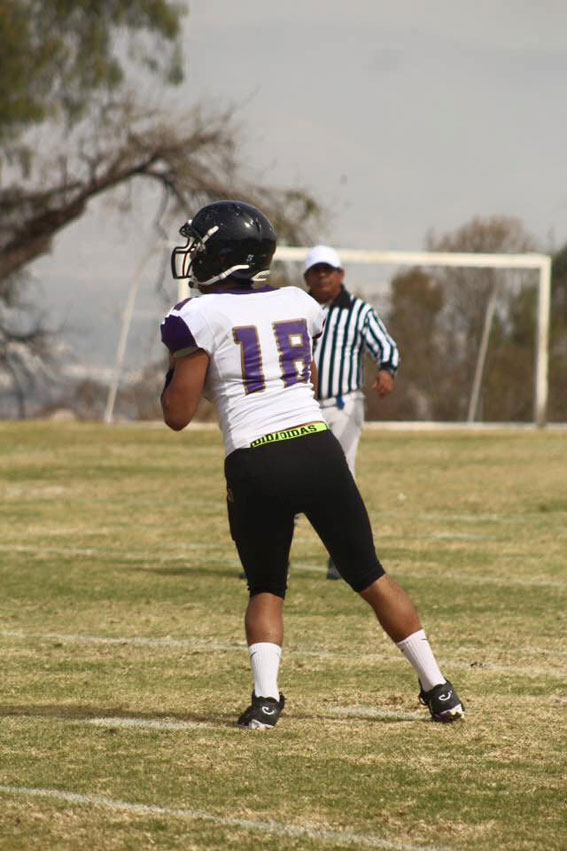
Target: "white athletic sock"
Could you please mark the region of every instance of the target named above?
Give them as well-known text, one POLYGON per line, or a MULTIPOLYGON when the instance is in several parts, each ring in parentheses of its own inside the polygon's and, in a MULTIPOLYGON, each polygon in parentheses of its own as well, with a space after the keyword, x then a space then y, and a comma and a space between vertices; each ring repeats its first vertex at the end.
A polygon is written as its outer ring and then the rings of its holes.
POLYGON ((258 642, 249 646, 250 661, 254 680, 254 692, 257 697, 269 697, 279 700, 278 673, 281 655, 281 646, 268 642, 258 642))
POLYGON ((437 685, 445 682, 445 678, 442 674, 439 668, 432 650, 424 630, 422 629, 412 634, 402 641, 397 643, 397 646, 412 665, 416 671, 423 690, 427 692, 437 685))

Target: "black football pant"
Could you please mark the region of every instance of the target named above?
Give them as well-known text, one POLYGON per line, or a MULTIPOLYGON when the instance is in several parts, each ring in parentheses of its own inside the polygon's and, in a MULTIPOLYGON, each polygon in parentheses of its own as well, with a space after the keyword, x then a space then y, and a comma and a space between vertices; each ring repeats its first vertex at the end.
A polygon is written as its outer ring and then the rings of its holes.
POLYGON ((330 431, 321 432, 252 448, 234 450, 225 460, 225 473, 227 481, 227 502, 230 528, 246 575, 251 596, 266 592, 285 598, 288 564, 296 514, 305 513, 344 578, 357 593, 364 590, 384 573, 375 551, 372 532, 366 508, 348 466, 341 446, 330 431))

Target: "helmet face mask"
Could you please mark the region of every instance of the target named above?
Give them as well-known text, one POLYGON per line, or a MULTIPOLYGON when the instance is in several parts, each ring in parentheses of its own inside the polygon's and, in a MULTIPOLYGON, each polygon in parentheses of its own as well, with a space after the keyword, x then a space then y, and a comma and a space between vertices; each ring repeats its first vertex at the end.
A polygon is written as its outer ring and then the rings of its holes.
POLYGON ((220 201, 207 205, 180 229, 180 234, 188 239, 186 245, 174 248, 171 259, 173 278, 187 278, 190 286, 209 286, 230 277, 237 283, 265 281, 270 273, 270 267, 276 244, 276 238, 272 225, 263 213, 252 205, 236 201, 220 201))
POLYGON ((175 279, 189 279, 193 282, 194 280, 191 274, 191 269, 194 261, 198 254, 204 252, 204 242, 200 235, 192 228, 192 222, 189 221, 179 229, 180 235, 187 237, 187 243, 183 246, 174 248, 171 258, 172 274, 175 279))

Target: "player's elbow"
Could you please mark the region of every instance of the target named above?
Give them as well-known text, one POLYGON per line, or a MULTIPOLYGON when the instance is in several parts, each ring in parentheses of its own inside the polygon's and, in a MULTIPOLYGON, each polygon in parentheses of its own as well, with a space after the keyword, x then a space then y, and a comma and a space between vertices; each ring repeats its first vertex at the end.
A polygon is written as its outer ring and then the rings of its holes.
POLYGON ((189 421, 177 420, 178 419, 168 417, 164 414, 164 421, 167 426, 171 429, 175 431, 180 431, 187 426, 189 421))
POLYGON ((192 415, 183 414, 180 412, 170 411, 164 406, 163 413, 163 418, 166 425, 171 429, 175 431, 180 431, 186 427, 191 421, 192 415))
POLYGON ((171 429, 175 431, 180 431, 186 427, 191 421, 195 412, 195 406, 183 405, 179 405, 172 403, 169 399, 162 397, 162 405, 163 419, 166 425, 171 429))

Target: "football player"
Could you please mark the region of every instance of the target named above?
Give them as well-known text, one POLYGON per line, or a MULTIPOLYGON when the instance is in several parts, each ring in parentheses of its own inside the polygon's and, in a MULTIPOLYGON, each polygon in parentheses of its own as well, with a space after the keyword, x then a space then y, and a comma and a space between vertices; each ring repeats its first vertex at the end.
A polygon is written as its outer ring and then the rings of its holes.
POLYGON ((175 278, 187 278, 205 297, 185 299, 170 311, 161 324, 162 339, 170 353, 170 364, 161 398, 165 424, 180 431, 192 420, 202 393, 215 403, 225 444, 225 469, 230 530, 247 579, 250 596, 244 620, 253 678, 252 702, 236 723, 250 729, 273 729, 286 702, 277 682, 283 639, 283 608, 295 515, 303 512, 311 523, 348 584, 370 604, 384 630, 412 664, 420 682, 420 698, 436 721, 453 721, 464 716, 463 704, 440 670, 412 602, 402 588, 386 574, 376 554, 368 514, 338 441, 329 429, 314 393, 313 340, 323 331, 324 311, 312 297, 297 287, 273 288, 266 284, 277 240, 270 221, 259 209, 240 201, 219 201, 203 207, 180 231, 187 242, 172 253, 172 271, 175 278))

